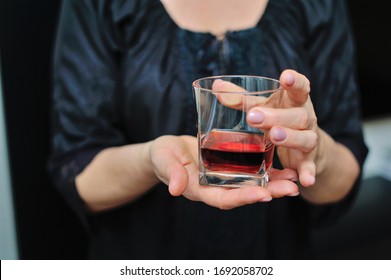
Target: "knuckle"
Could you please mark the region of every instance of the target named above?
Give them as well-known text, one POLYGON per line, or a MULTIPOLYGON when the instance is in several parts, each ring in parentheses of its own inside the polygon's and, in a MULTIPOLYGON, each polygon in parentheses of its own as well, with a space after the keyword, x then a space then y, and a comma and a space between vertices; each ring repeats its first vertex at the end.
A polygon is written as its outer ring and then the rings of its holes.
POLYGON ((318 136, 315 132, 311 131, 310 130, 308 134, 308 138, 307 145, 305 147, 305 152, 310 152, 316 148, 318 141, 318 136))
POLYGON ((300 78, 301 83, 300 85, 303 90, 308 93, 310 92, 310 82, 309 80, 305 75, 301 74, 301 80, 300 78))
POLYGON ((305 90, 308 94, 311 90, 311 85, 309 84, 311 84, 309 80, 307 79, 306 78, 306 83, 305 90))
POLYGON ((307 129, 309 126, 311 122, 309 117, 305 109, 303 108, 304 109, 300 110, 297 116, 298 120, 299 129, 307 129))

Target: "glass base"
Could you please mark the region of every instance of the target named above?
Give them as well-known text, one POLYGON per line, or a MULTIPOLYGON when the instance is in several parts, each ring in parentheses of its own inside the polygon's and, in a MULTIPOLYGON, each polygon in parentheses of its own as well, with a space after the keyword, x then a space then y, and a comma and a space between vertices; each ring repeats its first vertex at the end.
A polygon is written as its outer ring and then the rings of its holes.
POLYGON ((262 176, 260 175, 246 174, 236 174, 213 172, 208 172, 204 173, 200 172, 199 175, 199 184, 205 186, 209 186, 234 187, 240 187, 253 186, 266 187, 267 184, 269 180, 268 172, 262 176))

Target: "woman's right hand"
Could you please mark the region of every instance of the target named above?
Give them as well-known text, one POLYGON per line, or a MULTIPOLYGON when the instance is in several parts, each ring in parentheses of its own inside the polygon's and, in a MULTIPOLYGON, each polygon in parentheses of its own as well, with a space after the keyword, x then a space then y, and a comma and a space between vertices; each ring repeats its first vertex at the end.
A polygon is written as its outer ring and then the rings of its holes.
POLYGON ((222 187, 200 186, 198 176, 198 149, 196 137, 188 136, 161 136, 153 141, 108 148, 101 151, 76 178, 76 187, 80 196, 85 203, 88 210, 92 212, 97 212, 109 210, 131 202, 142 196, 157 185, 160 181, 168 185, 169 192, 174 196, 183 196, 194 201, 201 201, 209 205, 222 209, 229 209, 252 203, 269 201, 273 198, 298 194, 298 186, 292 181, 297 180, 297 173, 291 169, 277 170, 272 170, 267 188, 255 187, 226 188, 222 187))
POLYGON ((168 189, 171 195, 176 196, 182 195, 190 200, 203 202, 211 206, 223 209, 230 209, 244 205, 259 202, 265 202, 269 201, 273 198, 298 195, 298 186, 293 182, 297 180, 297 173, 290 169, 279 170, 273 169, 270 175, 270 181, 266 188, 249 186, 249 187, 230 188, 211 186, 205 186, 199 185, 198 166, 198 157, 197 138, 192 136, 162 136, 151 142, 149 148, 149 157, 155 174, 161 181, 168 185, 168 189))

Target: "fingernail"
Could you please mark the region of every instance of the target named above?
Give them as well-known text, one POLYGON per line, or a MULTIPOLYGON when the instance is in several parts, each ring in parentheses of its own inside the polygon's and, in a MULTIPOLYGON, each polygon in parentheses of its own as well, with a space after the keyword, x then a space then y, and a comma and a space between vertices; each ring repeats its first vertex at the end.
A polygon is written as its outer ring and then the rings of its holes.
POLYGON ((309 183, 308 181, 309 185, 314 185, 316 180, 315 177, 316 176, 309 176, 309 181, 308 179, 309 183))
POLYGON ((294 197, 299 195, 299 192, 295 192, 295 193, 290 194, 287 196, 294 197))
POLYGON ((264 120, 265 116, 264 116, 263 112, 255 110, 249 112, 247 117, 247 121, 256 124, 261 124, 264 120))
POLYGON ((224 81, 221 79, 217 79, 213 81, 213 86, 220 86, 224 84, 224 81))
POLYGON ((277 128, 273 129, 270 133, 270 137, 274 140, 279 142, 285 140, 287 136, 285 130, 281 128, 277 128))
POLYGON ((301 185, 305 187, 311 186, 315 184, 316 181, 315 176, 309 175, 307 176, 305 177, 307 178, 304 178, 300 179, 301 185))
POLYGON ((212 86, 212 90, 215 90, 220 91, 224 90, 224 88, 226 84, 226 82, 221 79, 216 79, 215 81, 214 79, 212 86))
POLYGON ((289 86, 293 85, 295 81, 295 78, 293 74, 289 73, 285 76, 285 83, 289 86))
POLYGON ((272 197, 266 197, 264 198, 263 198, 259 201, 264 202, 268 202, 272 200, 272 197))

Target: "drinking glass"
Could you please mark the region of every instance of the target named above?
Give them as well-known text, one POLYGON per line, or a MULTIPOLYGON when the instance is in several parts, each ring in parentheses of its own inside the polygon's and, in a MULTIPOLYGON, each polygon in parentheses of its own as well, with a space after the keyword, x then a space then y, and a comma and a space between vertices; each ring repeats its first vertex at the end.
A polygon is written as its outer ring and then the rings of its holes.
POLYGON ((255 106, 277 107, 279 98, 282 93, 279 81, 268 77, 237 75, 226 75, 201 78, 193 82, 192 86, 197 110, 197 134, 199 154, 199 184, 204 185, 222 186, 229 187, 254 186, 265 187, 269 179, 269 173, 272 166, 274 150, 274 146, 268 138, 268 132, 250 126, 246 120, 246 113, 255 106))

